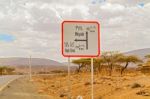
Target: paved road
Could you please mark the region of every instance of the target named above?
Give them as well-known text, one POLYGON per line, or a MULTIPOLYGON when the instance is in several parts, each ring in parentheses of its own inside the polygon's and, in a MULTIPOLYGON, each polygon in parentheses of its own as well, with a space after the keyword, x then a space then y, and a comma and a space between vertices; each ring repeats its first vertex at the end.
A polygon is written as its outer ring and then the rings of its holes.
POLYGON ((34 83, 30 81, 29 80, 29 79, 25 77, 21 77, 21 78, 15 80, 8 85, 4 90, 0 92, 0 99, 55 99, 47 95, 43 95, 38 93, 38 85, 37 85, 34 83))
POLYGON ((0 91, 5 87, 6 87, 7 84, 16 79, 22 76, 18 75, 6 75, 4 76, 0 76, 0 91))

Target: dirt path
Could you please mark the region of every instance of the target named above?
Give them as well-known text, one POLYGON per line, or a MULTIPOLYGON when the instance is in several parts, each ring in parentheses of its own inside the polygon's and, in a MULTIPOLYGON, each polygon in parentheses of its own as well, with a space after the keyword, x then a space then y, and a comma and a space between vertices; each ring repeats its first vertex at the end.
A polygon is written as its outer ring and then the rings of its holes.
POLYGON ((32 82, 28 81, 28 79, 26 78, 22 78, 18 79, 9 84, 4 90, 0 92, 0 99, 54 99, 52 98, 47 95, 38 94, 37 85, 32 82))

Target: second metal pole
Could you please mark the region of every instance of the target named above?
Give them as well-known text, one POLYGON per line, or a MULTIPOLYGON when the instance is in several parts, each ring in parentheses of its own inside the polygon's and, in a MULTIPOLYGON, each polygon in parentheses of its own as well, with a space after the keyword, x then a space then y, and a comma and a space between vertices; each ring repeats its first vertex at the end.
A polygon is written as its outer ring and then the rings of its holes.
POLYGON ((91 99, 94 99, 94 95, 93 92, 94 94, 93 90, 94 92, 93 88, 93 84, 94 76, 93 78, 94 73, 93 66, 93 58, 91 58, 91 99))
POLYGON ((70 57, 68 57, 68 99, 71 99, 71 87, 70 74, 70 57))

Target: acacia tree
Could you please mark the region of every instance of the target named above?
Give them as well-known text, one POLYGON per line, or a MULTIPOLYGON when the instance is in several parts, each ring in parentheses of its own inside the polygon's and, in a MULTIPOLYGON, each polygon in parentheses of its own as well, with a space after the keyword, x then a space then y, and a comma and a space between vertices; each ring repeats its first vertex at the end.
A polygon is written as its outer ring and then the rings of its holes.
POLYGON ((150 59, 150 54, 149 54, 145 56, 146 59, 150 59))
POLYGON ((15 70, 15 68, 9 67, 7 67, 6 71, 8 74, 12 74, 15 70))
POLYGON ((113 75, 112 74, 113 69, 116 65, 118 61, 119 58, 123 56, 122 54, 116 51, 108 51, 110 52, 106 52, 102 53, 101 57, 105 60, 105 62, 107 65, 109 69, 109 76, 113 75))
POLYGON ((3 66, 0 66, 0 75, 7 74, 11 74, 15 69, 15 68, 3 66))
POLYGON ((146 62, 145 63, 140 65, 140 66, 144 66, 145 65, 150 66, 150 54, 149 54, 145 56, 146 62))
POLYGON ((150 54, 149 54, 144 57, 147 59, 147 63, 150 63, 150 54))
POLYGON ((1 66, 0 69, 0 74, 2 75, 6 73, 7 67, 3 66, 1 66))
POLYGON ((135 64, 143 61, 141 60, 136 56, 134 55, 125 56, 125 55, 121 57, 117 60, 120 61, 118 62, 125 63, 125 65, 126 66, 122 67, 121 72, 121 76, 125 70, 126 68, 127 70, 127 68, 130 63, 134 63, 135 64))
POLYGON ((102 69, 102 67, 105 62, 104 58, 100 57, 101 58, 95 58, 94 60, 95 70, 97 67, 98 72, 100 73, 102 69))
POLYGON ((3 73, 3 67, 0 67, 0 75, 4 74, 3 73))
POLYGON ((72 61, 72 63, 76 64, 77 65, 78 65, 77 71, 78 73, 82 70, 80 69, 86 66, 86 65, 90 63, 90 59, 88 58, 80 58, 82 59, 77 59, 72 61))

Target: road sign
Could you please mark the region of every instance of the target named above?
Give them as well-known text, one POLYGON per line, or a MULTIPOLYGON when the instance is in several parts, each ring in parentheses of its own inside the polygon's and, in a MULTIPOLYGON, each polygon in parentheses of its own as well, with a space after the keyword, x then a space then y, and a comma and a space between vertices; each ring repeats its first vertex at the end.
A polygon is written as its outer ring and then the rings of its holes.
POLYGON ((98 22, 94 21, 64 21, 62 24, 62 55, 66 57, 95 57, 99 56, 100 52, 100 26, 98 22))

